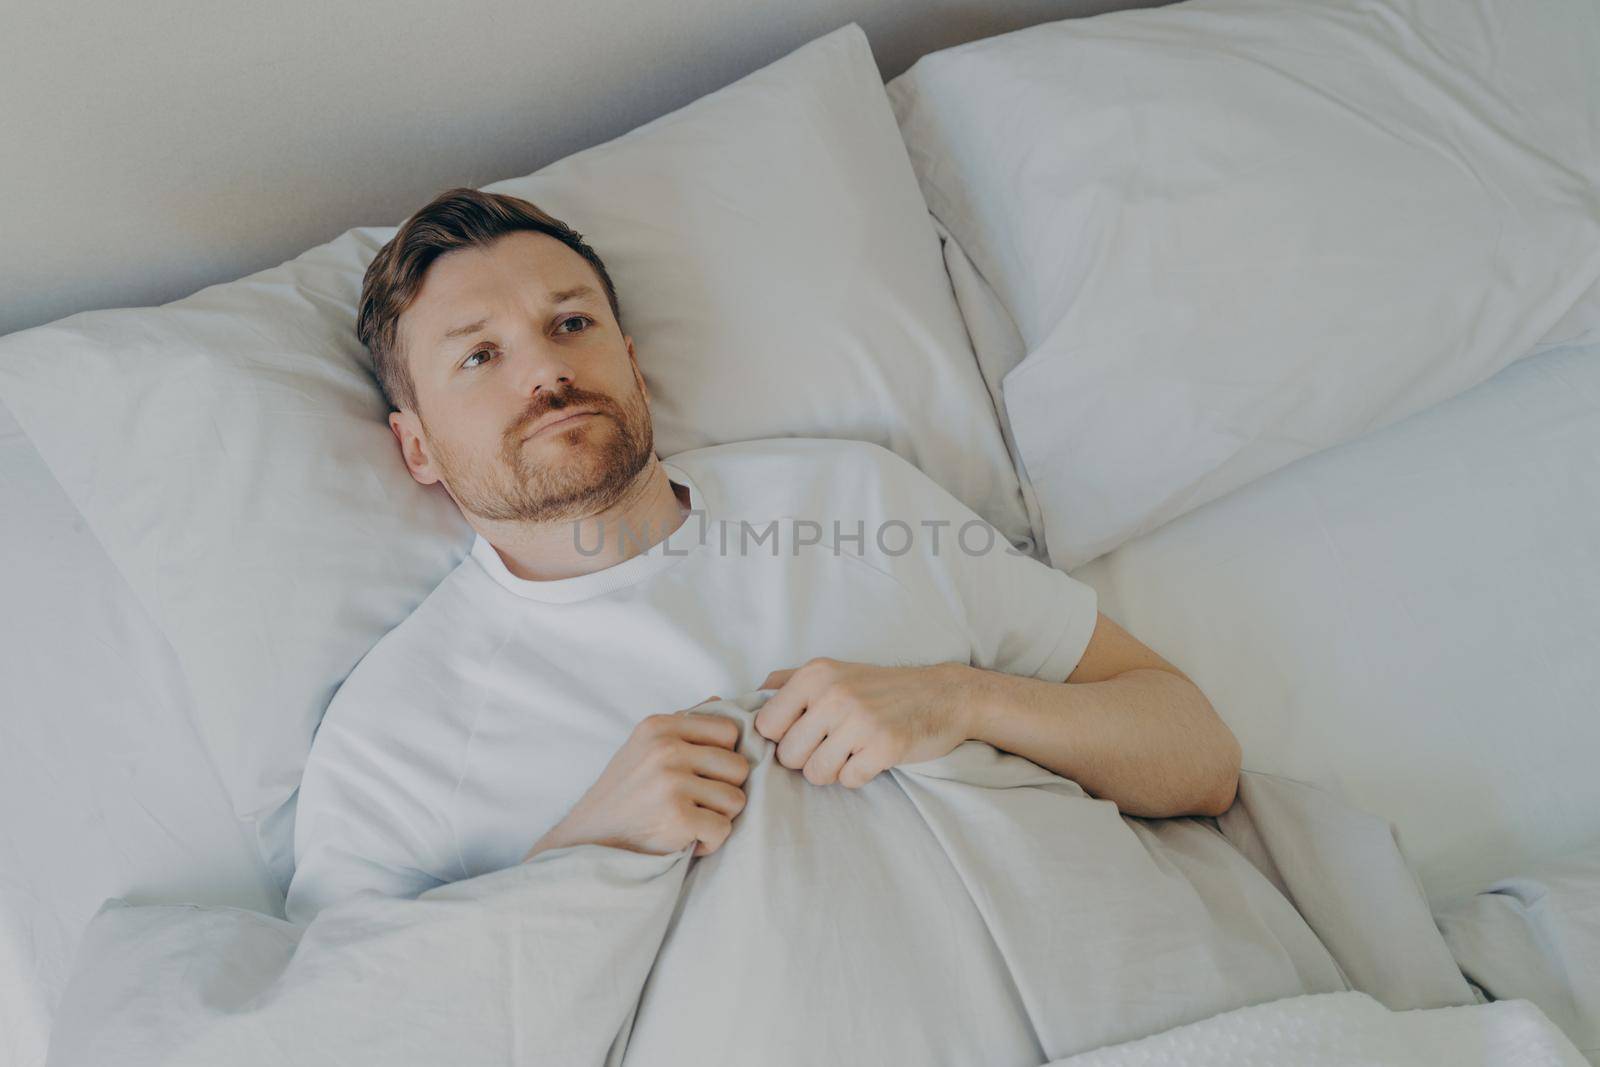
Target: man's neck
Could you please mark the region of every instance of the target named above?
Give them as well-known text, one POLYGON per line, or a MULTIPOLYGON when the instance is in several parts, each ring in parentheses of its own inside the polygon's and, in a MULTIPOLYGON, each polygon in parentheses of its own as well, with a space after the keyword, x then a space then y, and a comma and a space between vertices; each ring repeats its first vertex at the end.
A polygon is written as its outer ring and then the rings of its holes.
POLYGON ((562 520, 547 524, 493 523, 479 526, 479 532, 495 547, 510 574, 525 580, 548 581, 574 577, 607 569, 648 550, 674 532, 687 517, 689 506, 687 489, 680 496, 657 457, 652 456, 637 480, 617 502, 603 512, 577 520, 562 520))

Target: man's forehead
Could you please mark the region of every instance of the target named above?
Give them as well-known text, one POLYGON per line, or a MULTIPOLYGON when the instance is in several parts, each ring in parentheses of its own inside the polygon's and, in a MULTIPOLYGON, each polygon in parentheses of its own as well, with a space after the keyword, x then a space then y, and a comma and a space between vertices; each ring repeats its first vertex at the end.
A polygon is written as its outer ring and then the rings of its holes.
POLYGON ((546 306, 580 302, 604 302, 604 295, 588 262, 562 242, 543 234, 518 232, 498 239, 492 245, 455 250, 440 257, 431 265, 413 303, 404 314, 411 333, 426 349, 475 333, 491 324, 497 308, 504 301, 533 299, 546 306))
MULTIPOLYGON (((555 305, 582 300, 599 300, 600 294, 594 286, 583 283, 565 289, 549 291, 546 295, 546 302, 555 305)), ((442 338, 447 340, 470 335, 483 329, 489 324, 489 317, 485 316, 470 322, 464 322, 445 331, 442 338)))

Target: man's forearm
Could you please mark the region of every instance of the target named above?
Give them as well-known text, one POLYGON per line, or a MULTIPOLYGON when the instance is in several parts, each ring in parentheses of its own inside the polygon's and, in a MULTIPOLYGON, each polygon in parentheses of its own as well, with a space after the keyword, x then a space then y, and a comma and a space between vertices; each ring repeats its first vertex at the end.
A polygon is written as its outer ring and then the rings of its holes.
POLYGON ((1238 780, 1240 752, 1237 740, 1196 685, 1181 676, 1159 669, 1130 670, 1102 682, 1058 683, 967 666, 961 698, 970 702, 972 737, 1024 757, 1077 783, 1090 795, 1115 802, 1124 814, 1148 817, 1219 814, 1232 803, 1238 780))

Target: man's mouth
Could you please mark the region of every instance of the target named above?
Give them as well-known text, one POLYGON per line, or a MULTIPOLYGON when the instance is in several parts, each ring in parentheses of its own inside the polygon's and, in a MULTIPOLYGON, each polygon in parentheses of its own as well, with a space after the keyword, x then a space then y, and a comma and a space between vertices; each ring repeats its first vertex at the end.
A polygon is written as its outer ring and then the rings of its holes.
POLYGON ((540 424, 524 440, 544 434, 548 431, 576 424, 581 419, 598 414, 594 411, 586 409, 558 415, 540 424))

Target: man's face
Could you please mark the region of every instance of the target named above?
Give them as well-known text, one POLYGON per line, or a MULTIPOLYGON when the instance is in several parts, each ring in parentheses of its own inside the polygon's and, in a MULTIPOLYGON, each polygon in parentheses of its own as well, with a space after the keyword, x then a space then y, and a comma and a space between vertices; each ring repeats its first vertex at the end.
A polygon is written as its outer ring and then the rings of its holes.
POLYGON ((619 499, 652 455, 653 439, 647 390, 637 367, 631 338, 621 333, 595 271, 579 254, 549 235, 527 231, 506 234, 486 247, 452 251, 432 262, 418 295, 399 321, 400 347, 415 382, 419 412, 394 412, 389 419, 413 476, 424 485, 440 480, 462 511, 487 520, 547 522, 591 516, 619 499), (550 422, 587 409, 596 413, 549 426, 550 422))

